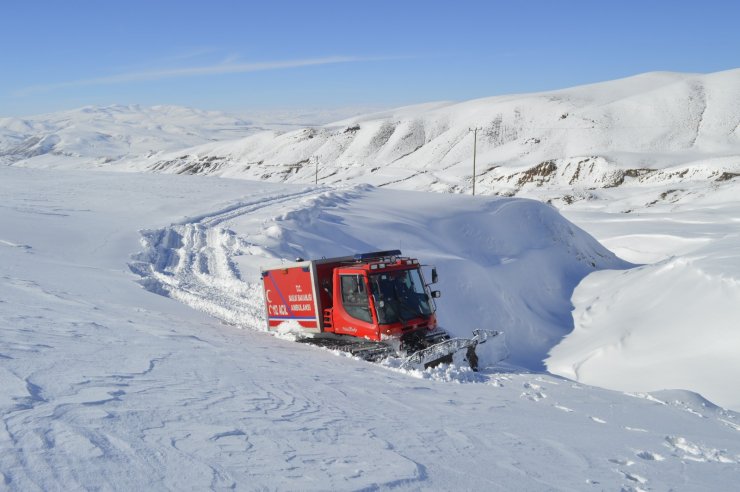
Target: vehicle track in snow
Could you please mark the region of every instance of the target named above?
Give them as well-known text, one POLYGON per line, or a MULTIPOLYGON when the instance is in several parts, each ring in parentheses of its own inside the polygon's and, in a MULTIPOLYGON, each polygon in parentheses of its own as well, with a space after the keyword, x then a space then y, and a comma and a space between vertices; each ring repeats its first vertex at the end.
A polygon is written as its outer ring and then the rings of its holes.
POLYGON ((297 200, 319 196, 331 188, 321 187, 302 190, 298 192, 268 196, 250 201, 237 203, 215 212, 188 218, 181 222, 159 229, 141 231, 144 250, 133 256, 129 266, 132 271, 141 277, 140 282, 147 290, 170 297, 231 324, 256 328, 260 326, 264 317, 261 289, 259 283, 243 281, 233 258, 240 255, 259 255, 268 258, 273 256, 262 247, 254 244, 225 226, 228 221, 259 212, 261 216, 275 217, 287 211, 295 209, 297 200))

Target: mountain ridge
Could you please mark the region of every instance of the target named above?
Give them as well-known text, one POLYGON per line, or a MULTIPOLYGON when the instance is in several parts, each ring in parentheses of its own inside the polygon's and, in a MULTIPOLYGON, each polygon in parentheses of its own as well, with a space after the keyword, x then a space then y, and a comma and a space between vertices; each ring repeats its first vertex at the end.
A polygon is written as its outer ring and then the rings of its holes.
MULTIPOLYGON (((480 194, 530 197, 565 208, 578 201, 607 199, 612 188, 627 188, 644 197, 644 207, 671 195, 691 198, 701 190, 733 186, 740 174, 740 68, 707 74, 649 72, 615 80, 528 94, 507 94, 459 102, 438 101, 373 112, 301 128, 279 124, 265 125, 224 113, 163 105, 149 108, 135 105, 90 106, 71 111, 30 117, 0 119, 0 163, 28 167, 48 168, 52 167, 208 175, 264 181, 314 184, 366 183, 376 186, 449 193, 472 193, 474 146, 476 150, 475 189, 480 194)), ((312 119, 302 112, 298 120, 312 119)))
POLYGON ((594 189, 649 182, 666 175, 665 184, 675 184, 677 176, 683 173, 683 181, 698 180, 720 182, 730 180, 740 173, 740 69, 704 75, 653 72, 617 80, 534 94, 496 96, 457 103, 430 103, 345 119, 326 125, 284 132, 267 132, 237 140, 208 143, 202 146, 128 160, 122 167, 131 170, 212 175, 279 182, 367 182, 374 185, 457 193, 472 191, 473 128, 477 128, 476 185, 477 193, 526 196, 532 187, 536 195, 551 190, 562 199, 570 188, 594 189), (706 166, 711 172, 697 174, 691 170, 706 166), (584 167, 584 160, 598 165, 584 167))

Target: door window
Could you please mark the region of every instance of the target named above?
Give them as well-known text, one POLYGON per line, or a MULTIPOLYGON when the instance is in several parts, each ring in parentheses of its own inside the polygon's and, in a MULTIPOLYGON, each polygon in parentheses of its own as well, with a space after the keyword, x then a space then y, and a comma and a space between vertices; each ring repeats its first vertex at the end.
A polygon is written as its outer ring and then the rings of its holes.
POLYGON ((365 287, 364 277, 360 275, 341 275, 341 289, 343 306, 346 312, 351 316, 357 319, 367 322, 372 322, 372 317, 370 311, 368 296, 365 287))

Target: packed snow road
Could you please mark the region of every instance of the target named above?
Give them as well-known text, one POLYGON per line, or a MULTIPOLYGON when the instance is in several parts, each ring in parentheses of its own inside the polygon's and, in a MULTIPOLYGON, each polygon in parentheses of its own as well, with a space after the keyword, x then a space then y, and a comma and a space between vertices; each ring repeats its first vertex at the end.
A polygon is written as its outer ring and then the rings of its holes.
POLYGON ((150 290, 171 297, 219 318, 226 322, 254 328, 259 324, 264 308, 257 283, 242 280, 233 259, 236 255, 255 254, 264 259, 268 255, 261 246, 249 242, 229 229, 221 226, 236 218, 244 216, 263 221, 295 206, 296 201, 317 195, 325 190, 318 188, 289 193, 281 192, 245 202, 241 202, 213 213, 185 220, 161 229, 143 231, 144 251, 136 255, 130 265, 132 270, 142 277, 141 284, 150 290))
MULTIPOLYGON (((113 490, 252 489, 355 490, 483 489, 488 490, 721 489, 740 480, 740 418, 687 392, 631 395, 595 388, 545 374, 512 369, 478 376, 464 370, 404 373, 279 339, 254 329, 242 329, 190 308, 179 300, 203 298, 205 312, 216 314, 242 293, 250 298, 249 276, 259 263, 304 249, 307 256, 335 243, 327 255, 400 241, 403 249, 437 263, 443 278, 440 312, 463 301, 460 330, 497 308, 499 321, 518 311, 521 334, 509 336, 515 360, 526 363, 525 348, 542 351, 557 339, 554 330, 575 284, 595 267, 617 266, 605 251, 554 212, 530 201, 477 200, 420 194, 406 197, 393 216, 386 215, 402 195, 366 188, 332 191, 188 177, 60 172, 0 168, 0 328, 0 490, 113 490), (129 269, 129 265, 154 265, 146 287, 172 296, 153 295, 129 269)), ((229 322, 258 329, 255 298, 241 301, 246 314, 229 322)))

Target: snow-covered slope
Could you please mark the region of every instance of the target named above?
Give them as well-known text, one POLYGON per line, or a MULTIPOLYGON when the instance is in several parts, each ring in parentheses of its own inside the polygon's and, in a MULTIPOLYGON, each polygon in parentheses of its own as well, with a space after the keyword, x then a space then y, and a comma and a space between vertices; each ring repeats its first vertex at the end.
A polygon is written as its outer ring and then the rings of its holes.
POLYGON ((573 298, 575 331, 552 351, 547 363, 550 371, 586 382, 616 389, 639 391, 677 387, 696 390, 713 401, 740 410, 740 393, 726 375, 740 375, 737 353, 740 348, 740 335, 737 330, 740 311, 740 190, 736 187, 704 190, 690 199, 676 197, 630 213, 609 212, 634 208, 637 197, 615 190, 598 206, 571 208, 565 213, 622 257, 644 265, 628 271, 598 272, 580 284, 573 298))
MULTIPOLYGON (((462 369, 407 373, 273 337, 262 332, 251 273, 259 262, 276 261, 276 256, 329 248, 325 233, 335 234, 334 252, 391 244, 423 256, 433 256, 444 281, 439 310, 455 317, 471 295, 483 306, 501 287, 492 274, 514 284, 509 301, 523 318, 547 331, 550 316, 561 317, 567 292, 584 273, 617 261, 586 235, 545 206, 525 200, 500 200, 389 192, 366 187, 333 190, 189 177, 46 171, 5 167, 0 168, 3 226, 0 236, 0 450, 0 487, 11 490, 129 489, 281 489, 320 490, 397 489, 573 490, 722 489, 740 479, 740 416, 689 393, 626 394, 595 388, 547 375, 500 367, 477 374, 462 369), (216 314, 242 295, 241 317, 224 324, 178 301, 200 299, 199 308, 216 314), (481 230, 461 230, 456 217, 467 218, 481 230)), ((495 323, 502 314, 493 309, 485 313, 495 323)))
POLYGON ((350 180, 409 189, 454 192, 470 191, 472 183, 473 128, 478 128, 476 192, 487 194, 534 194, 539 198, 563 200, 567 203, 590 197, 592 189, 660 183, 671 187, 684 182, 726 182, 740 175, 740 69, 709 74, 650 73, 619 80, 545 93, 502 96, 457 103, 427 104, 353 118, 329 125, 283 133, 265 133, 230 142, 218 142, 183 151, 133 160, 126 165, 131 169, 250 178, 272 181, 313 182, 318 161, 318 178, 323 184, 350 180))
POLYGON ((148 107, 115 105, 104 107, 87 107, 76 110, 22 118, 0 118, 0 164, 12 164, 30 167, 52 167, 85 168, 107 166, 123 158, 134 156, 146 156, 158 151, 178 149, 211 141, 240 137, 262 130, 245 120, 221 113, 173 106, 160 106, 148 107))
POLYGON ((439 286, 444 294, 439 322, 454 335, 471 337, 474 328, 505 330, 513 364, 533 370, 545 369, 542 363, 549 350, 573 328, 570 299, 573 289, 588 273, 605 268, 624 268, 628 266, 578 228, 564 220, 554 209, 532 200, 502 199, 475 200, 470 197, 381 190, 366 186, 344 190, 309 188, 270 199, 251 199, 207 216, 190 217, 186 222, 144 233, 147 248, 137 259, 133 267, 149 290, 173 296, 192 306, 237 324, 262 325, 264 312, 259 286, 245 284, 237 278, 259 278, 259 265, 269 266, 283 259, 344 256, 362 252, 401 248, 403 252, 437 266, 442 277, 439 286), (265 210, 275 214, 277 210, 295 208, 299 210, 282 213, 266 231, 261 224, 265 210))
MULTIPOLYGON (((100 168, 225 176, 275 182, 320 183, 359 182, 406 189, 460 193, 472 190, 473 128, 477 128, 476 193, 525 196, 565 206, 583 200, 599 200, 601 189, 626 188, 646 196, 644 204, 665 199, 665 193, 694 185, 732 187, 740 175, 740 69, 708 74, 648 73, 624 79, 542 93, 499 96, 456 103, 431 103, 357 116, 330 124, 286 131, 293 125, 253 123, 225 114, 164 106, 150 108, 110 106, 33 117, 0 119, 0 163, 39 167, 100 168)), ((300 123, 328 116, 317 112, 312 117, 305 114, 272 115, 274 119, 300 123)))
POLYGON ((152 107, 112 105, 103 107, 90 106, 75 110, 19 118, 15 117, 0 118, 0 165, 10 165, 41 168, 107 169, 124 159, 152 156, 157 153, 187 148, 207 142, 229 140, 269 130, 286 131, 310 125, 320 125, 340 117, 362 113, 364 108, 356 107, 304 110, 295 109, 251 111, 245 116, 237 116, 215 111, 205 111, 184 107, 159 105, 152 107))

